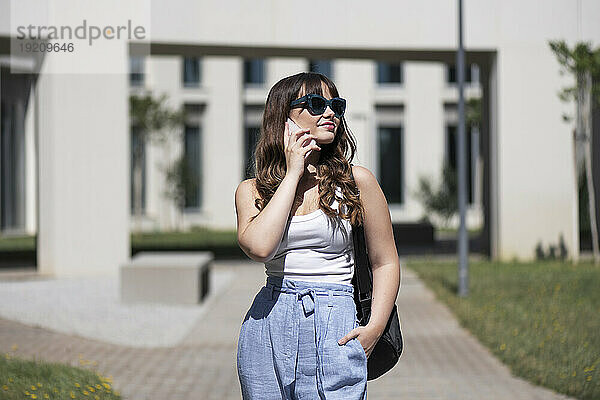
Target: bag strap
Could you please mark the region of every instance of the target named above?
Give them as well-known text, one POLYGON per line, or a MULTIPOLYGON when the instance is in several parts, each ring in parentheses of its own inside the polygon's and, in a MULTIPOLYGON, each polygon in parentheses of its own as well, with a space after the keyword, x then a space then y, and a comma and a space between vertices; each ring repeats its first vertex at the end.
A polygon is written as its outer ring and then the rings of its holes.
MULTIPOLYGON (((359 294, 358 299, 363 309, 370 310, 372 290, 372 275, 364 233, 364 228, 363 223, 359 225, 352 225, 352 231, 354 250, 355 274, 357 281, 357 286, 359 290, 359 294)), ((357 191, 361 195, 352 172, 353 164, 350 164, 351 168, 351 176, 357 191)))

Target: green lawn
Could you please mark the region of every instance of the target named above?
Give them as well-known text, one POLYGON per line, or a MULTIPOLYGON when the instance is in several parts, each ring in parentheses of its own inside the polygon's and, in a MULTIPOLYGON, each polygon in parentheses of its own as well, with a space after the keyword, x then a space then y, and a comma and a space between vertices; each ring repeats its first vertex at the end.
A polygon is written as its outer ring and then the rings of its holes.
POLYGON ((35 236, 8 237, 0 236, 0 251, 12 251, 35 250, 35 236))
POLYGON ((6 400, 39 399, 49 399, 64 400, 77 399, 100 400, 118 400, 122 398, 119 393, 112 388, 111 380, 89 370, 56 363, 51 363, 40 361, 32 361, 15 358, 9 355, 1 355, 0 360, 0 399, 6 400))
POLYGON ((415 271, 435 293, 437 297, 451 308, 463 326, 469 330, 516 374, 534 383, 583 400, 600 400, 600 269, 589 263, 572 264, 555 262, 516 263, 473 262, 469 263, 469 298, 457 297, 457 263, 418 261, 407 261, 407 267, 415 271))
MULTIPOLYGON (((435 227, 435 231, 439 232, 448 233, 453 233, 457 235, 458 237, 459 232, 458 228, 435 227)), ((471 236, 476 236, 480 234, 481 232, 481 228, 476 228, 472 229, 467 229, 468 235, 471 236)))
POLYGON ((217 230, 202 228, 195 228, 190 232, 157 232, 137 234, 131 234, 131 241, 132 247, 148 247, 155 248, 176 246, 182 248, 198 246, 204 247, 217 246, 237 246, 237 234, 235 230, 217 230))
MULTIPOLYGON (((131 245, 135 248, 148 248, 159 249, 165 247, 174 248, 219 247, 238 247, 236 230, 217 230, 197 227, 188 232, 161 232, 135 233, 131 234, 131 245)), ((25 250, 32 251, 36 249, 35 236, 9 237, 4 237, 0 236, 0 251, 21 251, 25 250)))

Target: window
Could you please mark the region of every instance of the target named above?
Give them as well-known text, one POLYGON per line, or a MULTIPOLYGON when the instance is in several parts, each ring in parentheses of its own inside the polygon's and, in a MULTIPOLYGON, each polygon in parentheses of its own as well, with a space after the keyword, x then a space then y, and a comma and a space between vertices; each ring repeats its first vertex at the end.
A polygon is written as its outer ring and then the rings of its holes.
MULTIPOLYGON (((23 204, 25 181, 25 146, 24 139, 25 105, 18 99, 4 97, 0 107, 1 124, 0 149, 0 220, 2 230, 17 229, 24 229, 25 211, 23 204)), ((10 77, 1 84, 13 87, 23 78, 18 77, 14 79, 10 77)), ((25 89, 23 86, 18 89, 25 89)))
MULTIPOLYGON (((467 188, 466 188, 468 197, 467 202, 469 204, 473 204, 474 194, 474 188, 473 181, 474 177, 473 152, 473 137, 474 133, 471 127, 466 127, 466 137, 467 141, 466 145, 467 159, 467 188)), ((446 130, 446 158, 451 168, 457 173, 458 169, 457 160, 458 154, 458 130, 456 125, 447 125, 446 130)))
POLYGON ((140 211, 142 215, 145 213, 146 207, 146 144, 141 140, 140 131, 137 126, 131 126, 131 160, 130 173, 131 199, 131 214, 135 216, 136 198, 136 190, 135 192, 136 182, 135 178, 136 170, 136 161, 139 161, 139 166, 141 169, 141 180, 140 184, 141 192, 140 194, 141 198, 140 211))
MULTIPOLYGON (((479 83, 479 69, 477 64, 465 65, 465 83, 479 83)), ((455 84, 458 82, 457 69, 454 64, 446 64, 446 82, 450 84, 455 84)))
POLYGON ((144 82, 144 58, 137 56, 131 56, 130 59, 129 69, 130 75, 129 73, 130 79, 130 85, 136 87, 143 86, 144 82))
POLYGON ((244 106, 244 128, 242 133, 243 137, 243 146, 242 153, 244 158, 242 175, 246 179, 253 178, 255 175, 254 167, 255 159, 255 152, 256 146, 260 137, 260 132, 264 110, 264 105, 251 105, 249 104, 244 106))
POLYGON ((26 173, 27 155, 26 148, 26 117, 28 110, 28 102, 30 98, 34 80, 30 74, 11 73, 10 68, 0 67, 0 226, 0 230, 7 233, 12 232, 23 232, 26 228, 26 191, 28 180, 26 173))
POLYGON ((403 69, 401 63, 385 62, 381 61, 377 63, 377 84, 403 84, 403 69))
POLYGON ((199 125, 192 125, 186 124, 185 129, 184 148, 185 166, 184 170, 185 194, 185 198, 184 207, 197 209, 201 207, 202 203, 201 166, 201 133, 199 125))
POLYGON ((201 208, 203 204, 202 177, 202 117, 205 108, 205 104, 185 104, 186 118, 184 129, 184 156, 182 169, 184 188, 184 208, 197 210, 201 208))
POLYGON ((256 147, 260 134, 260 126, 246 126, 245 131, 245 158, 244 163, 245 167, 244 174, 245 179, 254 178, 254 163, 255 161, 254 154, 256 147))
POLYGON ((310 60, 309 63, 309 68, 310 72, 313 72, 320 73, 326 76, 331 79, 333 79, 332 70, 332 62, 329 60, 310 60))
POLYGON ((251 84, 260 85, 265 83, 265 59, 248 59, 244 60, 244 84, 251 84))
POLYGON ((403 182, 404 178, 403 163, 403 130, 401 126, 378 126, 378 135, 379 169, 378 169, 380 185, 389 203, 404 203, 403 182))
POLYGON ((200 58, 196 57, 184 57, 183 62, 183 69, 182 73, 183 83, 184 87, 197 87, 200 85, 201 67, 200 58))

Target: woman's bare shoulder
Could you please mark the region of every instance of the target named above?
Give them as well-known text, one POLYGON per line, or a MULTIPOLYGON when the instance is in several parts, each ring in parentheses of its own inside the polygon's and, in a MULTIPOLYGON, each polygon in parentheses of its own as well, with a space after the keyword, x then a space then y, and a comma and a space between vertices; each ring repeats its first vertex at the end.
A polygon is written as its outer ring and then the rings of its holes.
POLYGON ((354 165, 352 167, 352 173, 354 177, 357 186, 360 191, 365 190, 369 190, 374 184, 378 185, 377 181, 375 177, 368 168, 362 166, 354 165))
POLYGON ((250 178, 252 179, 247 179, 241 182, 238 186, 235 193, 235 198, 236 208, 238 212, 243 214, 250 213, 257 213, 258 210, 255 205, 255 201, 259 196, 256 187, 256 178, 250 178))
POLYGON ((236 198, 239 195, 256 197, 257 193, 256 184, 256 178, 250 178, 240 182, 236 190, 236 198))

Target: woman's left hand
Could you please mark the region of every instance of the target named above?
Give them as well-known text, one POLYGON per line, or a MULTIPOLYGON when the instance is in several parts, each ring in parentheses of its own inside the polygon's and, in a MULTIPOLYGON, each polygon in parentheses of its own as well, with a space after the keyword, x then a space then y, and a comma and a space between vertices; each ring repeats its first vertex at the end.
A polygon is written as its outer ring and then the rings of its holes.
POLYGON ((356 338, 362 346, 368 359, 373 350, 376 344, 383 332, 378 329, 367 324, 366 326, 359 326, 353 329, 345 336, 338 340, 338 345, 345 345, 350 339, 356 338))

